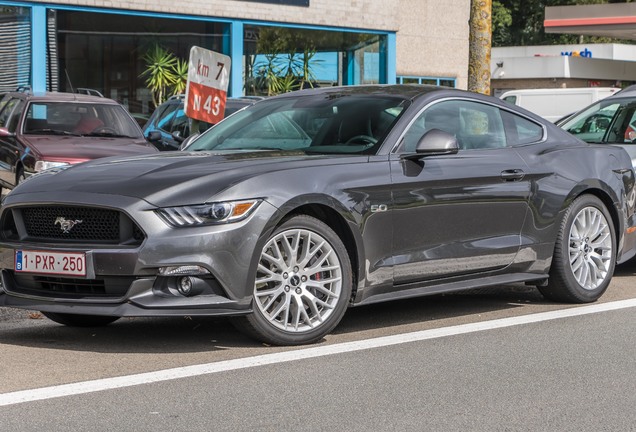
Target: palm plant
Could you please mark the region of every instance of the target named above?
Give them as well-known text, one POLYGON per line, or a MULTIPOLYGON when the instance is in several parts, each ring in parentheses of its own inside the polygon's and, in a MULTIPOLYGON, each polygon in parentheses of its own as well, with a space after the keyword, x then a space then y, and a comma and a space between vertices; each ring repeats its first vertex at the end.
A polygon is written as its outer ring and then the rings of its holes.
POLYGON ((172 88, 172 94, 177 95, 185 93, 188 77, 188 72, 189 64, 188 60, 178 59, 174 68, 174 72, 176 77, 175 82, 172 88))
POLYGON ((165 101, 170 89, 174 86, 178 79, 178 73, 174 71, 178 65, 179 61, 175 55, 156 43, 144 56, 143 59, 146 65, 146 69, 139 75, 146 78, 146 85, 151 91, 153 100, 153 104, 157 107, 165 101))

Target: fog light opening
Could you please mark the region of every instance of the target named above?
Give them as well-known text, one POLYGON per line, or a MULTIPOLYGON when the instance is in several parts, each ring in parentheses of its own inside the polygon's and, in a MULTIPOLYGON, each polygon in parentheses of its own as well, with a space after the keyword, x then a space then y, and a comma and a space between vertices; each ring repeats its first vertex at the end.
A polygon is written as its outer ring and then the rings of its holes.
POLYGON ((187 276, 183 277, 178 278, 177 285, 177 289, 180 294, 187 297, 193 294, 193 289, 192 291, 193 286, 193 281, 191 277, 187 276))

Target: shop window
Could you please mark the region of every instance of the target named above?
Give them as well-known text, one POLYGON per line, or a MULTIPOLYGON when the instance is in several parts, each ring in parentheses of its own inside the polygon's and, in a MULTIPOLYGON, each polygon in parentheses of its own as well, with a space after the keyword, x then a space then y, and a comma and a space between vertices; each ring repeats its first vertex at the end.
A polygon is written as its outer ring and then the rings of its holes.
POLYGON ((456 86, 456 79, 452 78, 428 77, 416 76, 397 76, 396 82, 400 84, 424 84, 441 86, 455 88, 456 86))
POLYGON ((272 95, 302 88, 355 84, 369 84, 382 82, 382 71, 385 67, 382 41, 386 36, 377 34, 262 26, 246 26, 244 34, 244 47, 245 95, 272 95))
POLYGON ((56 36, 57 64, 59 72, 57 82, 61 91, 72 91, 78 88, 86 88, 98 91, 105 96, 116 100, 126 106, 133 115, 140 118, 147 116, 155 110, 152 95, 146 84, 146 78, 142 74, 148 67, 143 57, 157 45, 181 60, 188 60, 191 47, 195 45, 218 52, 228 54, 225 50, 229 48, 229 34, 227 24, 203 20, 184 20, 172 18, 148 17, 141 18, 130 15, 95 13, 57 10, 56 36))

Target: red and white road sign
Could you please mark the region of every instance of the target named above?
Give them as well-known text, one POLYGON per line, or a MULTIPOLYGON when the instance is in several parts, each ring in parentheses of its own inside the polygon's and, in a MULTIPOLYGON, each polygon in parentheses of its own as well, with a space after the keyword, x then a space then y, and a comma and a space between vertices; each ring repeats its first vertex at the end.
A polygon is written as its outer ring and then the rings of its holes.
POLYGON ((188 117, 214 124, 223 119, 226 102, 231 61, 230 57, 200 47, 192 46, 190 53, 188 75, 188 80, 186 90, 185 113, 188 117))

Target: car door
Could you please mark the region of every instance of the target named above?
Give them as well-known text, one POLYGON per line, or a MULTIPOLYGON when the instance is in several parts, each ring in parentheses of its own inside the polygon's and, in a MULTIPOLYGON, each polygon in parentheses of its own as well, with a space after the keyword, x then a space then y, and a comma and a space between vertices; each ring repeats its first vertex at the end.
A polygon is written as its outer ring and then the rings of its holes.
POLYGON ((393 240, 394 282, 400 284, 501 269, 512 263, 520 247, 520 234, 528 207, 530 185, 523 173, 527 166, 514 149, 507 145, 501 113, 496 106, 468 100, 445 100, 428 106, 409 125, 397 149, 390 157, 393 197, 393 240), (417 159, 404 157, 413 154, 420 137, 430 129, 440 129, 455 136, 461 149, 455 154, 429 156, 417 159))
POLYGON ((10 98, 2 107, 0 111, 0 181, 4 186, 12 188, 15 184, 16 180, 15 168, 18 160, 21 156, 23 152, 23 146, 19 143, 16 135, 20 117, 24 104, 21 98, 10 98))
POLYGON ((156 131, 160 132, 161 136, 160 140, 152 142, 160 150, 174 150, 175 146, 170 144, 175 140, 171 137, 170 129, 170 125, 175 115, 175 113, 179 108, 183 109, 183 103, 177 99, 170 99, 170 100, 159 106, 149 120, 144 128, 144 135, 149 138, 151 132, 156 131))

